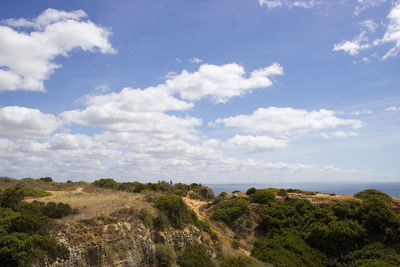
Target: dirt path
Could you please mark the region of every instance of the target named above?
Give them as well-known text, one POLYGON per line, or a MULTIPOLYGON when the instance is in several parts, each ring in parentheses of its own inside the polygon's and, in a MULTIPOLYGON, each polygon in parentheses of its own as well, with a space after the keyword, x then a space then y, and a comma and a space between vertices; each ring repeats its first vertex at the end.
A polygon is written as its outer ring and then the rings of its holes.
POLYGON ((191 199, 187 197, 182 198, 188 206, 196 213, 199 219, 205 221, 209 224, 212 231, 215 232, 218 238, 222 245, 226 249, 228 253, 237 254, 238 251, 245 255, 250 256, 251 252, 251 248, 248 244, 243 241, 240 248, 236 251, 231 248, 231 242, 235 233, 228 227, 222 222, 218 222, 209 218, 211 217, 207 214, 206 209, 202 208, 208 202, 197 200, 191 199))

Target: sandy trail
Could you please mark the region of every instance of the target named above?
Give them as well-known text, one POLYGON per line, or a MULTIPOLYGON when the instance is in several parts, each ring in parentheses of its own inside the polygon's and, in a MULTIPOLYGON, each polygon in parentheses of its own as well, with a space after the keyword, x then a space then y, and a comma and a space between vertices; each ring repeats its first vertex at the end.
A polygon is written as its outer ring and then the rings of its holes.
POLYGON ((228 227, 222 222, 218 222, 214 220, 210 219, 210 215, 207 214, 206 209, 202 207, 208 203, 208 202, 192 199, 187 197, 183 197, 183 199, 188 206, 196 213, 199 219, 205 221, 209 224, 211 229, 217 236, 223 247, 227 248, 231 253, 236 254, 238 251, 245 255, 250 256, 251 252, 251 248, 246 242, 241 242, 241 247, 236 251, 231 248, 231 242, 235 233, 228 227))

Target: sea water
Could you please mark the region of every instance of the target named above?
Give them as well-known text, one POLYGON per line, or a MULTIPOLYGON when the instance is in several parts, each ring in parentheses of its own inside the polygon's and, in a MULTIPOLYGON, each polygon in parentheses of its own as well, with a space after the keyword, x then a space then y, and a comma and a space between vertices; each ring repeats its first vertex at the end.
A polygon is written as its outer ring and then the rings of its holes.
POLYGON ((260 189, 265 188, 270 188, 299 189, 307 191, 326 193, 331 193, 347 195, 353 195, 356 193, 366 189, 375 189, 383 192, 393 197, 400 197, 400 183, 347 183, 315 182, 306 182, 304 183, 262 183, 234 184, 206 184, 214 191, 215 195, 217 195, 224 191, 230 193, 235 190, 238 190, 245 193, 247 189, 253 187, 260 189))

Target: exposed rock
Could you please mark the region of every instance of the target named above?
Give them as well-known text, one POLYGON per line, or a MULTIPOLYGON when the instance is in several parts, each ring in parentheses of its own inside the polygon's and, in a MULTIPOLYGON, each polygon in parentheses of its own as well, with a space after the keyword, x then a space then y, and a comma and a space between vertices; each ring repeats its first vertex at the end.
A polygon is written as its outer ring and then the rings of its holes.
POLYGON ((154 244, 159 243, 168 244, 177 251, 181 250, 187 246, 202 242, 202 232, 192 224, 181 230, 170 228, 162 232, 155 232, 144 226, 141 220, 133 217, 126 217, 124 222, 120 217, 118 222, 103 218, 97 218, 90 220, 69 223, 55 226, 52 235, 71 252, 68 260, 60 260, 53 263, 49 266, 59 267, 86 266, 154 266, 156 249, 154 244))

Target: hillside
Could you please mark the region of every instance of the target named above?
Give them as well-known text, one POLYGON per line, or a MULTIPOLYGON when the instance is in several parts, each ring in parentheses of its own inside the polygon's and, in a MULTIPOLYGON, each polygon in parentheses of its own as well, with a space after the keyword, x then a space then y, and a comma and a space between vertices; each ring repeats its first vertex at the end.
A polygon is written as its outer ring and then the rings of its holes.
POLYGON ((47 179, 28 179, 18 180, 2 178, 0 182, 2 193, 0 200, 2 214, 8 214, 1 219, 0 262, 2 266, 29 265, 35 262, 49 266, 240 266, 396 266, 400 263, 399 246, 400 218, 398 214, 400 200, 391 198, 380 191, 366 190, 353 196, 315 193, 298 190, 267 189, 263 190, 250 189, 246 192, 222 193, 216 197, 210 189, 199 184, 171 184, 164 182, 143 184, 139 183, 118 183, 111 179, 103 179, 91 184, 80 182, 57 183, 47 179), (34 233, 43 238, 47 235, 62 246, 54 251, 37 242, 42 249, 32 254, 36 257, 28 257, 15 247, 11 237, 18 236, 22 233, 33 233, 28 221, 23 229, 9 226, 20 222, 14 219, 17 213, 26 216, 28 210, 29 216, 48 216, 52 219, 45 232, 37 228, 34 233), (25 194, 21 203, 11 201, 17 194, 25 194), (56 253, 62 248, 66 250, 64 254, 56 253), (62 203, 61 208, 53 203, 62 203))

